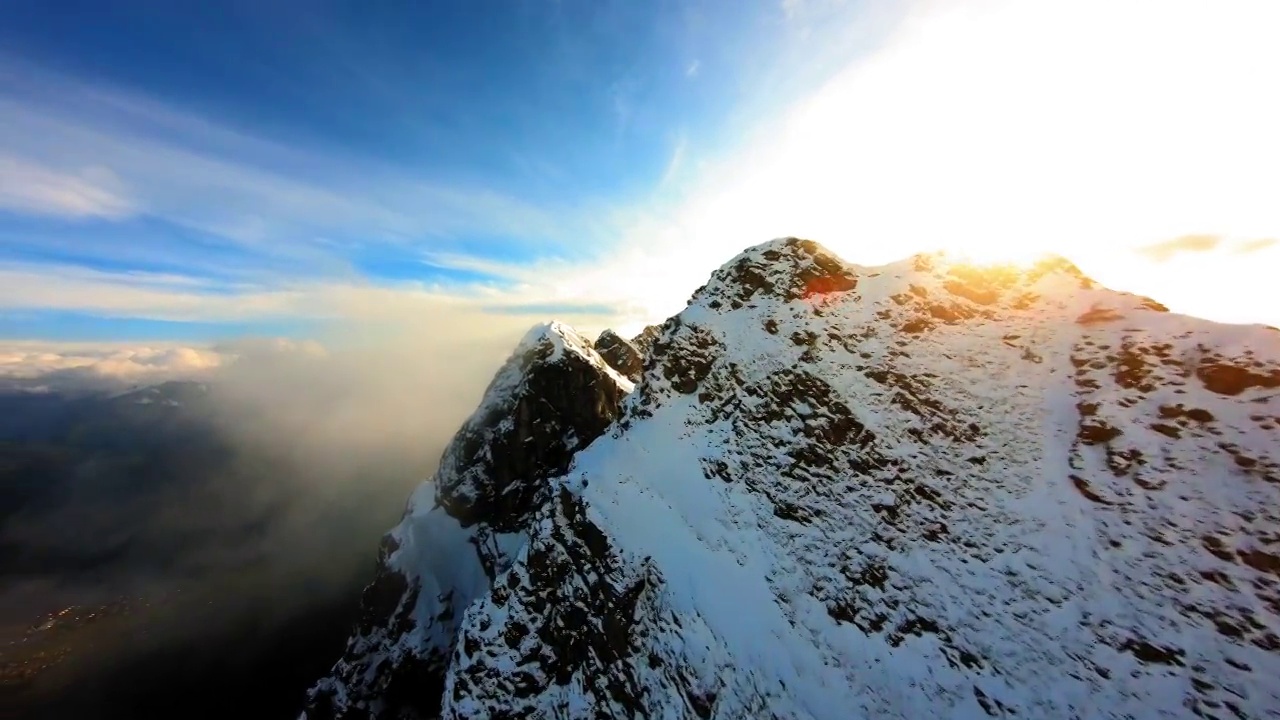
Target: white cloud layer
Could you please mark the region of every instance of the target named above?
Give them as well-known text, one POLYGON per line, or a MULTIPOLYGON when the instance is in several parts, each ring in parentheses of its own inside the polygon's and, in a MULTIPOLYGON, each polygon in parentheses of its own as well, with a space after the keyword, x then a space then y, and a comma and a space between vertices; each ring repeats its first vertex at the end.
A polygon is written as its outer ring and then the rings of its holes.
POLYGON ((226 363, 233 356, 210 348, 185 346, 176 344, 68 343, 25 341, 0 341, 0 378, 14 380, 35 380, 50 373, 76 371, 78 377, 110 379, 121 381, 155 381, 173 378, 202 376, 226 363))

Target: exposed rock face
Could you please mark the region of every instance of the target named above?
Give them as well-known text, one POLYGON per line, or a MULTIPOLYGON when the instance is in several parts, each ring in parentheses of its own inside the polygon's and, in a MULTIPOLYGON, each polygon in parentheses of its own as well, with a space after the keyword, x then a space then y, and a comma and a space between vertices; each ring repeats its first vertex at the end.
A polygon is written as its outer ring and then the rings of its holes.
POLYGON ((554 496, 548 479, 567 471, 572 455, 601 433, 619 413, 622 399, 632 384, 609 368, 584 340, 566 326, 554 323, 532 329, 491 383, 479 408, 453 438, 431 483, 425 483, 410 501, 404 520, 384 538, 376 578, 362 596, 362 615, 344 656, 310 693, 306 717, 402 718, 435 716, 439 713, 445 670, 465 607, 488 589, 494 577, 506 570, 524 539, 532 513, 554 496))
MULTIPOLYGON (((439 710, 444 717, 881 718, 958 717, 1270 717, 1280 708, 1280 400, 1272 388, 1280 370, 1280 333, 1258 326, 1225 326, 1176 315, 1151 300, 1102 289, 1061 258, 1027 268, 965 266, 932 254, 877 268, 849 266, 813 242, 785 238, 752 248, 719 269, 654 339, 640 380, 613 425, 530 492, 511 492, 525 530, 493 537, 493 569, 473 586, 454 581, 447 648, 439 710)), ((409 592, 440 593, 422 569, 405 571, 409 592)), ((402 568, 430 567, 433 554, 390 550, 402 568)), ((430 527, 431 518, 410 513, 396 540, 430 527)), ((399 611, 371 599, 393 640, 399 611)), ((345 662, 363 662, 355 639, 345 662)), ((394 675, 370 664, 364 678, 394 675)))
POLYGON ((611 330, 607 329, 600 334, 593 347, 607 363, 617 371, 634 382, 638 380, 643 369, 643 356, 640 350, 630 342, 619 336, 611 330))
POLYGON ((565 472, 573 454, 600 434, 618 414, 621 401, 632 385, 610 369, 572 329, 556 323, 534 329, 517 353, 494 379, 486 393, 486 400, 445 450, 436 478, 436 500, 466 527, 480 521, 500 533, 522 529, 529 513, 539 504, 539 495, 547 490, 545 479, 565 472))
POLYGON ((694 292, 690 305, 705 304, 711 310, 737 310, 749 301, 790 301, 852 290, 857 287, 857 277, 850 267, 825 248, 812 241, 792 238, 785 241, 763 245, 742 254, 715 272, 708 284, 694 292))
POLYGON ((631 344, 641 353, 642 357, 646 357, 651 353, 653 344, 656 339, 661 333, 661 325, 651 325, 646 327, 638 334, 630 340, 631 344))

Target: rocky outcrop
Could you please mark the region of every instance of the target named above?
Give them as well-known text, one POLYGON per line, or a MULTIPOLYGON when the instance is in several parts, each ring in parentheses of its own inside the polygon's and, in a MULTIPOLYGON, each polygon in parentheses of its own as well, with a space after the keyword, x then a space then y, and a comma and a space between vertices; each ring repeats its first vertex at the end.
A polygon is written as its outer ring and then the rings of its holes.
POLYGON ((565 325, 555 323, 535 328, 489 386, 484 403, 458 433, 442 457, 435 481, 437 502, 466 527, 479 522, 499 532, 511 532, 523 528, 530 512, 539 505, 547 486, 544 479, 564 473, 574 453, 595 438, 616 418, 622 400, 632 384, 611 370, 583 339, 565 325))
MULTIPOLYGON (((529 491, 509 491, 524 528, 477 542, 493 559, 473 587, 456 569, 450 607, 436 626, 452 628, 432 675, 442 717, 882 718, 955 717, 1266 717, 1280 712, 1280 574, 1280 404, 1271 383, 1280 367, 1280 334, 1258 326, 1225 326, 1176 315, 1149 299, 1102 289, 1061 258, 1026 268, 968 266, 935 253, 876 268, 848 265, 814 242, 786 238, 751 248, 719 269, 683 310, 655 332, 639 381, 612 425, 529 491)), ((389 563, 404 570, 409 595, 441 597, 429 552, 405 555, 406 538, 432 529, 432 515, 411 512, 389 563)), ((401 606, 369 600, 393 631, 401 606)), ((451 532, 477 537, 480 522, 451 532)))
POLYGON ((640 353, 642 357, 646 357, 651 353, 653 344, 656 339, 661 333, 661 325, 648 325, 639 333, 635 337, 631 338, 630 342, 640 353))
POLYGON ((384 538, 375 578, 362 597, 361 616, 343 657, 309 694, 305 718, 380 718, 433 717, 439 713, 446 670, 465 608, 489 589, 492 580, 509 567, 537 510, 555 496, 548 479, 566 471, 575 452, 593 441, 614 419, 631 384, 612 369, 571 329, 557 322, 533 328, 492 381, 479 408, 452 439, 431 482, 424 484, 411 500, 403 521, 384 538))
POLYGON ((611 330, 606 329, 599 335, 593 347, 607 363, 617 371, 634 382, 638 380, 643 369, 643 356, 640 350, 629 341, 619 336, 611 330))

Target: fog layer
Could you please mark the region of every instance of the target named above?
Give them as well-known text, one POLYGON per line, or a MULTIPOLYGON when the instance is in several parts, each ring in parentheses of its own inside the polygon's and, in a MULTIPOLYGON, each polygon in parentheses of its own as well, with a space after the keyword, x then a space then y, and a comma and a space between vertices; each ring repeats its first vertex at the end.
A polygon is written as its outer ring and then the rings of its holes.
POLYGON ((60 366, 47 375, 28 374, 4 398, 27 421, 7 422, 3 451, 14 457, 22 492, 10 492, 0 512, 1 641, 18 648, 4 662, 29 662, 28 656, 51 645, 60 659, 19 683, 11 666, 4 688, 33 710, 55 715, 73 711, 85 717, 120 717, 167 710, 207 716, 233 710, 246 717, 239 695, 264 691, 276 696, 258 708, 262 716, 292 713, 306 683, 337 658, 363 584, 371 577, 379 536, 397 521, 412 487, 431 475, 442 450, 528 324, 526 318, 476 315, 381 330, 351 327, 317 342, 242 339, 207 349, 224 360, 196 375, 203 385, 166 385, 157 390, 120 389, 160 375, 120 377, 60 366), (92 619, 67 625, 61 636, 31 630, 49 613, 73 606, 92 619), (22 475, 31 449, 51 448, 51 460, 22 475), (193 706, 182 699, 203 691, 211 693, 193 706), (41 388, 39 407, 30 405, 32 388, 41 388), (33 438, 38 419, 45 435, 33 438))

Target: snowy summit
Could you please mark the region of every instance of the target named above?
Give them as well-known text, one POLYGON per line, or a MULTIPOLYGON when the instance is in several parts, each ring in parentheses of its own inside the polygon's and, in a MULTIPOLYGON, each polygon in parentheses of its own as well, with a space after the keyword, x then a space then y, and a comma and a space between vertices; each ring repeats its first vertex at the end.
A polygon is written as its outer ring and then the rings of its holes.
POLYGON ((1063 259, 1028 267, 979 267, 925 254, 883 267, 851 266, 812 241, 785 238, 751 248, 717 270, 682 312, 631 342, 610 333, 593 345, 563 324, 540 326, 527 335, 384 542, 379 568, 344 656, 310 693, 305 718, 862 718, 1275 717, 1280 702, 1280 332, 1269 327, 1220 325, 1168 312, 1153 300, 1100 288, 1063 259))

